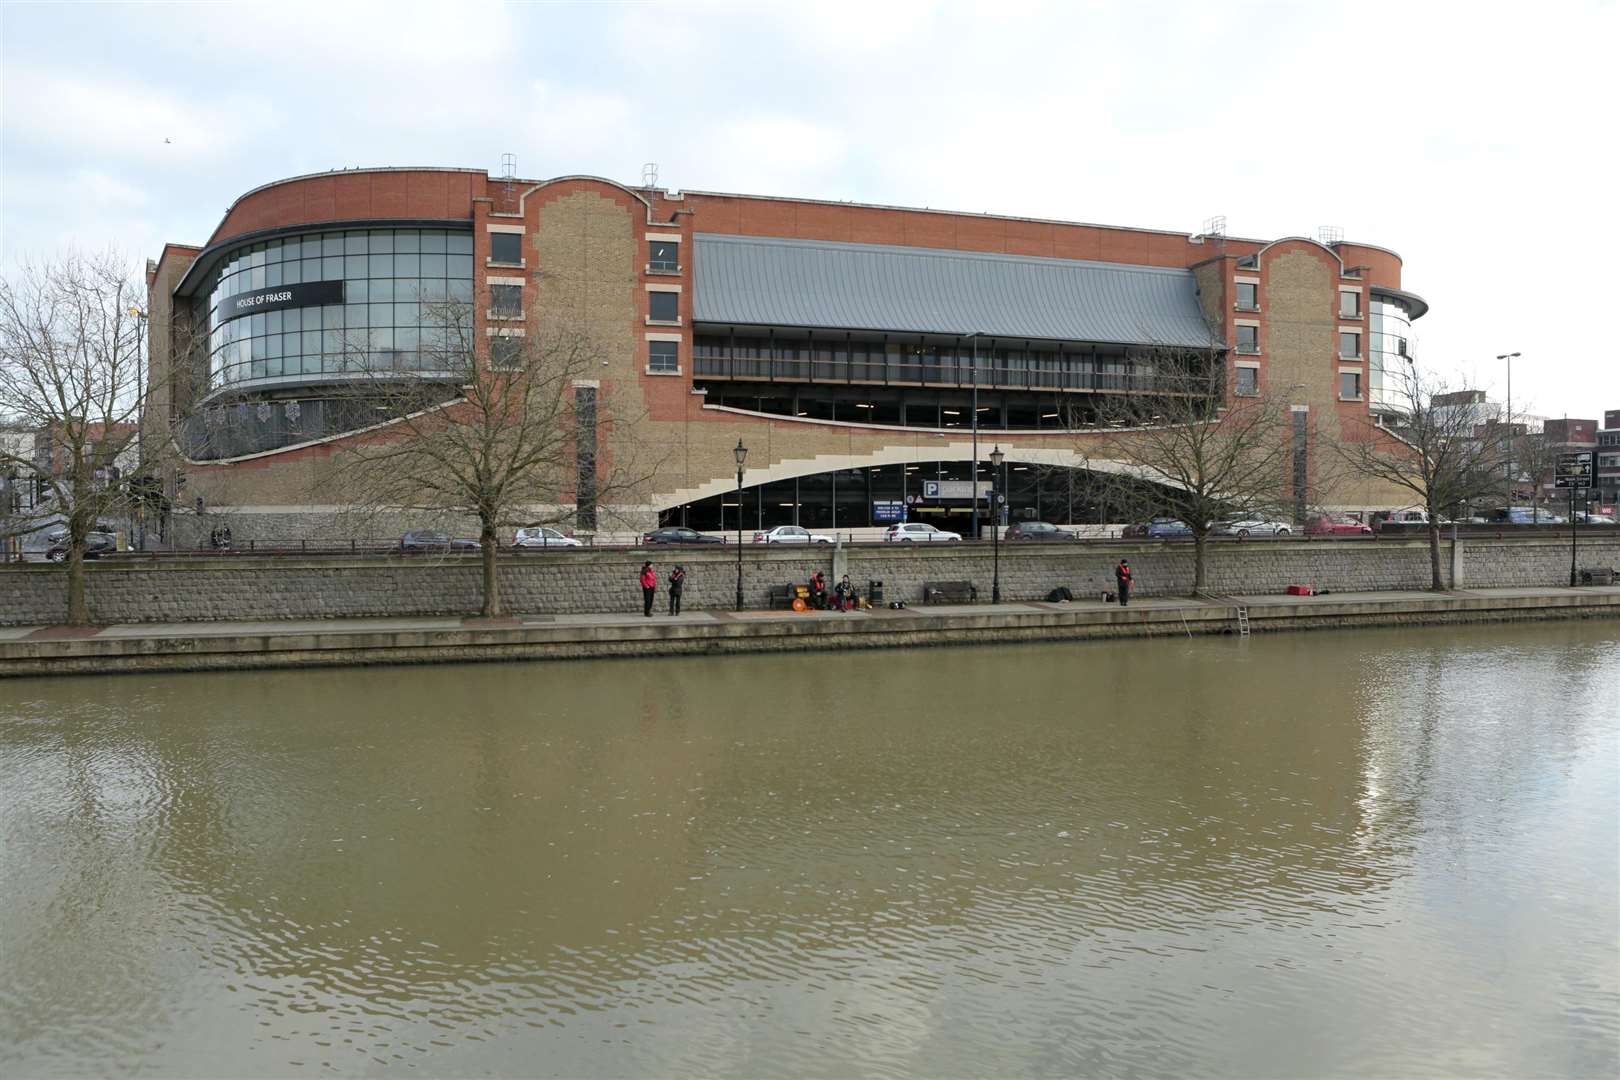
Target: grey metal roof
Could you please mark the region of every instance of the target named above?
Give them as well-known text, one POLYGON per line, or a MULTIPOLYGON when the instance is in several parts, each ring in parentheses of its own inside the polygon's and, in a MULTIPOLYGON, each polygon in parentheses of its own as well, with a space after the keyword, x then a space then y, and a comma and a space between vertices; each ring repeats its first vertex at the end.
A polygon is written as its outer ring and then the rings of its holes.
POLYGON ((1192 274, 1189 270, 921 248, 707 234, 695 236, 694 321, 725 324, 966 335, 973 333, 1004 338, 1221 348, 1203 320, 1192 274))

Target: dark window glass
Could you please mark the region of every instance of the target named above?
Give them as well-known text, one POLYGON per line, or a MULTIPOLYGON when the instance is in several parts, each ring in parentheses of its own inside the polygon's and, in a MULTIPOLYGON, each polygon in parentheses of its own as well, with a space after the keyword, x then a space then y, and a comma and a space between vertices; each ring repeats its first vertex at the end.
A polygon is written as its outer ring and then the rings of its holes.
POLYGON ((513 233, 490 233, 491 248, 490 261, 497 263, 515 265, 522 263, 522 235, 513 233))
POLYGON ((495 337, 490 341, 490 363, 493 368, 509 370, 516 368, 520 365, 523 339, 515 337, 495 337))
POLYGON ((493 314, 499 317, 516 317, 521 315, 521 287, 510 285, 494 285, 490 287, 493 314))
POLYGON ((1236 393, 1240 395, 1256 395, 1258 391, 1258 371, 1254 368, 1236 368, 1236 393))
POLYGON ((679 371, 678 356, 678 342, 654 341, 649 343, 649 358, 648 367, 650 371, 674 373, 679 371))
POLYGON ((1344 358, 1354 358, 1360 356, 1360 333, 1342 332, 1339 335, 1339 355, 1344 358))
POLYGON ((1239 282, 1236 286, 1238 308, 1245 310, 1258 310, 1258 287, 1255 283, 1239 282))
POLYGON ((1258 342, 1258 327, 1239 325, 1237 329, 1237 346, 1239 352, 1258 353, 1259 349, 1258 342))
POLYGON ((649 292, 649 318, 655 321, 668 322, 676 322, 679 317, 679 294, 671 292, 649 292))
POLYGON ((1339 293, 1340 301, 1339 314, 1344 317, 1355 318, 1360 317, 1360 294, 1355 292, 1343 291, 1339 293))
POLYGON ((673 272, 679 270, 679 259, 678 244, 670 241, 649 241, 649 269, 656 271, 673 272))
POLYGON ((1339 390, 1340 399, 1352 400, 1359 399, 1361 395, 1360 372, 1341 372, 1339 378, 1340 385, 1339 390))

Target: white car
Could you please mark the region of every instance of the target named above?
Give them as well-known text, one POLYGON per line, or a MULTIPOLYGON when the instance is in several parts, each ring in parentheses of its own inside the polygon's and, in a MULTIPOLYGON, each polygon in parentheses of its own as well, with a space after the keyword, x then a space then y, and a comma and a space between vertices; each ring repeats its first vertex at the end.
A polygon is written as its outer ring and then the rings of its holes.
POLYGON ((554 529, 545 527, 518 528, 514 541, 514 546, 527 548, 546 547, 582 547, 581 541, 565 535, 554 529))
POLYGON ((958 533, 940 530, 926 523, 911 522, 892 525, 885 531, 883 539, 888 542, 920 542, 959 541, 963 538, 958 533))
POLYGON ((1215 535, 1245 537, 1252 535, 1259 536, 1290 536, 1293 528, 1290 524, 1255 518, 1241 518, 1215 522, 1210 531, 1215 535))
POLYGON ((821 534, 814 534, 798 526, 784 525, 767 531, 755 532, 753 536, 753 543, 803 543, 832 544, 832 537, 821 534))

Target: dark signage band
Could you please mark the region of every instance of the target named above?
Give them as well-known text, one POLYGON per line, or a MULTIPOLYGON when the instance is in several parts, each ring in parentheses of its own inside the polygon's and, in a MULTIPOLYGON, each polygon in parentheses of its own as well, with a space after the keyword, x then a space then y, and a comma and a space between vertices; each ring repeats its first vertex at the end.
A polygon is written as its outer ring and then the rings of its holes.
POLYGON ((284 309, 342 303, 344 299, 344 283, 341 279, 277 286, 234 295, 221 302, 221 322, 254 314, 284 309))

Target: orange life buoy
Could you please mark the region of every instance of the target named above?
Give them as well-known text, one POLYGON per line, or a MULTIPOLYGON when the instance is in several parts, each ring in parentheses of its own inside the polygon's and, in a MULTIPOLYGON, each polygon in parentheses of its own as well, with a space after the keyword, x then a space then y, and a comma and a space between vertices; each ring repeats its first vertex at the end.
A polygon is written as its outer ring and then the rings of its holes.
POLYGON ((792 609, 796 612, 804 612, 808 610, 808 605, 804 599, 795 597, 792 602, 792 609))

